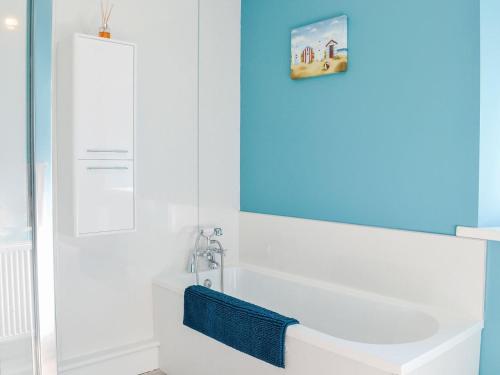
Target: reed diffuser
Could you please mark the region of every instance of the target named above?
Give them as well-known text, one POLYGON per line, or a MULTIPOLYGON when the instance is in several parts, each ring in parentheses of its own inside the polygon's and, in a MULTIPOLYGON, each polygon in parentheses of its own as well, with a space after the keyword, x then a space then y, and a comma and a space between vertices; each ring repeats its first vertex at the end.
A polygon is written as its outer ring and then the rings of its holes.
POLYGON ((109 27, 109 22, 114 5, 112 4, 110 5, 108 1, 101 0, 101 26, 99 29, 99 37, 110 39, 111 37, 111 31, 109 27))

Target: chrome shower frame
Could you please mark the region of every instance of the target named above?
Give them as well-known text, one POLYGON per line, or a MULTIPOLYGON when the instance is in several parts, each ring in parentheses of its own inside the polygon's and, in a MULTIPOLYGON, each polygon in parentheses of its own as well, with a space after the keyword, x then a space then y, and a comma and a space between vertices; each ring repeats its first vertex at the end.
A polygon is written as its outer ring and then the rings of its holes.
POLYGON ((53 26, 53 0, 28 0, 28 93, 28 122, 29 166, 30 219, 32 226, 32 258, 34 307, 33 316, 33 374, 38 375, 57 375, 57 347, 56 343, 54 255, 53 206, 52 100, 52 96, 53 26))

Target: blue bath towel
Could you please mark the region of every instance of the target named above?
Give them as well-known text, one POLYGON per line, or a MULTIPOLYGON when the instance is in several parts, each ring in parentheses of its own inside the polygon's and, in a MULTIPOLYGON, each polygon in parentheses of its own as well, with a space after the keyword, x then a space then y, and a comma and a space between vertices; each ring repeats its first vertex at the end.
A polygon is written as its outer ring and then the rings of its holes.
POLYGON ((288 326, 300 323, 295 319, 289 318, 255 305, 201 286, 191 286, 186 289, 184 295, 184 325, 242 352, 281 368, 285 367, 284 359, 286 330, 288 326))

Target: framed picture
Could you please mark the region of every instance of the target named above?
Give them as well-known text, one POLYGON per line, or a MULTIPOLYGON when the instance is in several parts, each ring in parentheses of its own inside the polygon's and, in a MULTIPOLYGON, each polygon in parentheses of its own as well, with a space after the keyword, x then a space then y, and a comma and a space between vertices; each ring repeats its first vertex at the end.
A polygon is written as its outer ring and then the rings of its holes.
POLYGON ((347 71, 348 67, 348 19, 346 15, 336 17, 301 27, 293 29, 291 33, 291 78, 295 80, 305 78, 334 74, 347 71))

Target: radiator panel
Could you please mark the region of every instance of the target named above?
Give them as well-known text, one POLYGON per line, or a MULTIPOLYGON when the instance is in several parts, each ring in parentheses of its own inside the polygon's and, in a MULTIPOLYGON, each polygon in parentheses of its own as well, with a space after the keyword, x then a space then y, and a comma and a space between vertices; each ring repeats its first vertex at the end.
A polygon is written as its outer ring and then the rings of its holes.
POLYGON ((32 272, 31 267, 32 253, 31 246, 27 245, 15 245, 13 246, 0 248, 0 341, 15 338, 21 336, 31 335, 32 329, 32 272))

